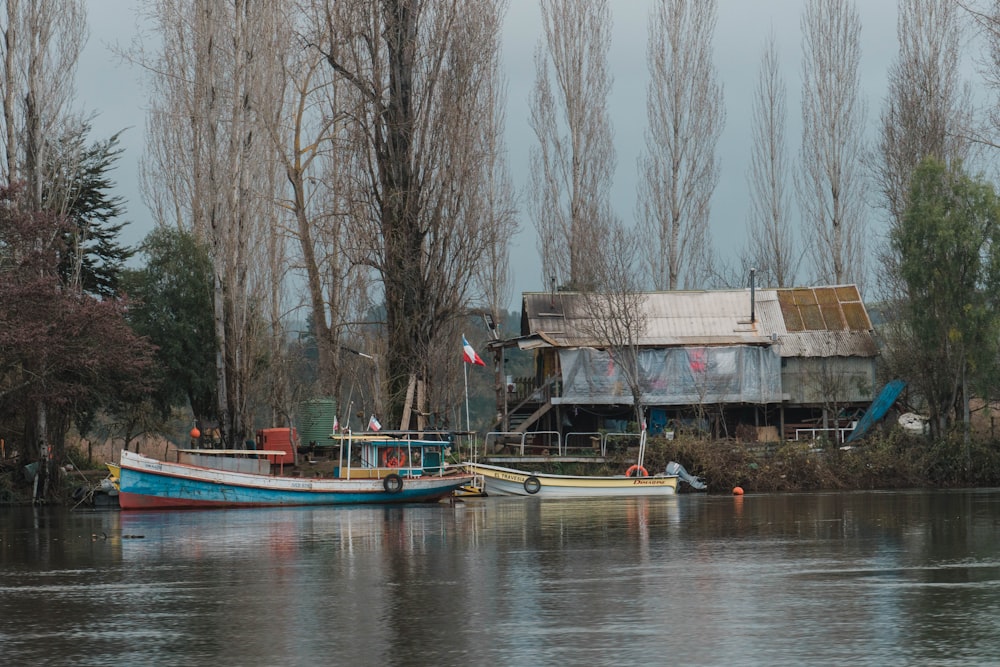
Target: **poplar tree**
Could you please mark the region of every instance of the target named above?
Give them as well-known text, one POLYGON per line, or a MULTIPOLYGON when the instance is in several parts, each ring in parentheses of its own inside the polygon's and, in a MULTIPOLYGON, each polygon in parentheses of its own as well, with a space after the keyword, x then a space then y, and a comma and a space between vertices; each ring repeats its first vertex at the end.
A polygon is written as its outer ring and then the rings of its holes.
POLYGON ((716 0, 657 0, 650 14, 647 58, 650 74, 647 96, 647 151, 638 161, 639 178, 637 216, 650 242, 645 245, 645 257, 655 290, 699 288, 707 277, 712 263, 712 250, 708 231, 711 197, 719 179, 719 160, 715 149, 724 124, 723 93, 712 58, 712 43, 717 17, 716 0))
POLYGON ((284 261, 279 211, 275 204, 283 174, 265 125, 282 99, 281 50, 290 46, 279 1, 219 0, 147 0, 150 24, 159 35, 155 52, 136 51, 131 55, 149 74, 150 100, 146 150, 142 167, 142 185, 157 224, 191 232, 208 247, 214 275, 213 302, 217 412, 222 437, 227 444, 238 446, 253 434, 260 382, 266 382, 266 351, 274 316, 271 296, 284 261))
POLYGON ((767 40, 762 56, 752 109, 752 147, 751 162, 747 176, 751 197, 748 217, 750 265, 758 270, 763 284, 784 287, 794 285, 800 258, 795 248, 792 231, 791 202, 787 187, 789 178, 788 159, 784 129, 786 122, 786 87, 780 73, 776 46, 773 34, 767 40))
POLYGON ((849 0, 808 0, 802 19, 803 44, 802 139, 799 170, 796 182, 805 235, 810 239, 808 251, 816 280, 825 284, 864 283, 866 274, 864 248, 866 243, 865 186, 862 158, 865 105, 860 95, 860 20, 856 6, 849 0))
POLYGON ((489 246, 508 235, 496 225, 510 225, 511 216, 497 214, 496 206, 509 207, 492 196, 501 128, 495 114, 500 32, 506 2, 498 0, 455 0, 445 3, 400 0, 327 2, 314 3, 316 17, 323 24, 316 44, 340 86, 336 112, 341 114, 349 161, 340 165, 356 178, 340 197, 352 203, 352 235, 363 262, 377 274, 385 305, 384 346, 378 370, 386 375, 384 418, 394 425, 401 422, 411 382, 442 383, 446 368, 458 369, 460 345, 448 325, 466 314, 475 297, 476 278, 489 246))
POLYGON ((972 127, 971 109, 973 105, 968 84, 963 83, 960 74, 963 30, 958 5, 951 0, 899 0, 897 27, 899 51, 888 73, 888 91, 881 114, 879 132, 873 166, 876 184, 892 225, 898 224, 906 209, 911 177, 924 157, 931 156, 946 162, 963 161, 969 153, 969 137, 972 127))
POLYGON ((554 280, 562 286, 575 289, 589 289, 597 279, 595 262, 615 221, 609 202, 609 194, 616 165, 613 135, 607 108, 612 82, 607 61, 610 44, 611 17, 607 0, 540 0, 544 38, 535 51, 536 78, 530 101, 531 109, 530 123, 539 143, 531 148, 530 210, 538 235, 544 281, 554 280))

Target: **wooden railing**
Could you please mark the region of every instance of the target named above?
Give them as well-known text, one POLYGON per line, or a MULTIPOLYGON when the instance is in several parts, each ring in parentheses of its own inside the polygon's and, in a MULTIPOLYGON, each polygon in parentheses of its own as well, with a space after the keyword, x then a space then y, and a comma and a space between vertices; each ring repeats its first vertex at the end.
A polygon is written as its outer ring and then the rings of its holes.
POLYGON ((517 407, 529 402, 546 402, 554 396, 559 396, 561 387, 561 377, 558 373, 545 379, 540 385, 536 383, 534 376, 513 377, 512 389, 508 384, 508 404, 518 404, 510 412, 516 411, 517 407))

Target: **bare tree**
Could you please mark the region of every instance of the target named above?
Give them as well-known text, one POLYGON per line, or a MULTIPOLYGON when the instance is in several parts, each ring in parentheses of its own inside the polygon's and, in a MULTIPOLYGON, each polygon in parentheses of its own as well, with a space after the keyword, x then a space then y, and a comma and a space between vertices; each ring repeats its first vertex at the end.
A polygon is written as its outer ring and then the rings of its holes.
POLYGON ((643 244, 638 234, 620 225, 614 225, 604 250, 596 259, 599 279, 593 290, 585 293, 585 303, 588 313, 582 332, 593 339, 594 344, 605 348, 628 387, 631 397, 637 425, 644 422, 643 377, 640 361, 640 344, 646 332, 648 319, 646 315, 641 264, 635 261, 643 244))
MULTIPOLYGON (((510 265, 510 248, 512 240, 518 229, 516 198, 507 165, 505 148, 499 145, 499 132, 491 132, 498 144, 489 151, 494 160, 487 175, 488 181, 484 189, 484 209, 493 219, 488 226, 492 237, 487 239, 483 258, 476 276, 477 291, 481 294, 484 310, 491 316, 493 329, 490 336, 498 338, 504 335, 503 329, 511 303, 513 284, 513 276, 510 265)), ((492 123, 499 129, 505 126, 506 81, 498 70, 491 79, 492 90, 490 94, 494 96, 492 123)), ((494 373, 492 386, 497 405, 505 405, 507 394, 506 372, 504 355, 500 354, 492 365, 494 373)), ((447 386, 458 387, 458 377, 447 386)), ((465 335, 464 331, 456 331, 453 336, 465 335)), ((467 378, 469 368, 462 368, 467 378)), ((438 427, 442 425, 438 417, 438 427)), ((494 65, 499 68, 498 60, 494 65)))
POLYGON ((708 231, 711 197, 720 177, 716 145, 724 124, 723 94, 712 59, 712 41, 716 24, 717 4, 715 0, 658 0, 651 14, 649 25, 648 61, 651 78, 647 94, 648 127, 646 131, 648 153, 638 159, 639 178, 637 216, 650 242, 644 248, 654 287, 660 290, 700 286, 710 272, 712 251, 708 231))
POLYGON ((809 251, 815 271, 814 279, 831 284, 855 283, 862 286, 866 275, 863 250, 865 246, 864 174, 861 165, 865 107, 859 91, 860 38, 861 24, 855 5, 849 0, 808 0, 802 19, 803 45, 803 71, 801 168, 796 183, 805 229, 810 237, 809 251))
POLYGON ((490 226, 495 217, 484 209, 499 128, 492 122, 495 99, 487 82, 496 73, 501 19, 506 3, 499 0, 455 0, 445 3, 425 3, 414 0, 387 0, 383 3, 325 1, 320 12, 324 25, 324 40, 317 43, 337 79, 347 85, 338 105, 344 111, 345 132, 353 138, 351 172, 362 176, 344 196, 355 205, 354 233, 365 260, 380 276, 385 305, 386 358, 380 369, 387 374, 387 417, 394 422, 401 417, 411 376, 433 383, 436 371, 428 355, 434 343, 446 333, 447 322, 466 313, 479 262, 494 235, 490 226))
POLYGON ((476 277, 477 291, 482 295, 485 310, 490 313, 497 327, 503 322, 512 297, 512 276, 509 259, 511 241, 518 230, 516 199, 507 164, 505 148, 500 145, 500 131, 505 125, 506 91, 498 60, 493 64, 497 69, 487 83, 493 88, 486 94, 494 96, 492 117, 483 120, 492 123, 496 129, 487 134, 495 144, 488 150, 494 161, 488 168, 483 193, 484 214, 494 219, 486 226, 492 238, 487 238, 483 259, 476 277))
MULTIPOLYGON (((979 68, 987 86, 995 92, 1000 91, 1000 0, 958 0, 957 3, 972 19, 985 41, 984 53, 979 60, 979 68)), ((986 118, 970 131, 970 141, 979 145, 994 148, 1000 147, 1000 139, 996 138, 1000 130, 1000 106, 994 103, 989 109, 986 118)))
POLYGON ((269 273, 283 252, 272 241, 277 222, 276 195, 280 172, 272 144, 262 126, 262 119, 275 116, 271 106, 282 99, 279 57, 274 53, 283 42, 284 27, 278 1, 151 0, 148 5, 150 23, 159 34, 160 51, 150 56, 137 49, 133 56, 149 71, 152 89, 144 184, 158 222, 192 230, 209 245, 215 276, 214 312, 217 341, 218 415, 224 440, 236 444, 249 436, 253 426, 254 388, 260 373, 267 312, 260 305, 268 302, 269 289, 279 277, 269 273))
POLYGON ((897 27, 899 52, 888 73, 888 92, 882 111, 878 143, 872 166, 878 188, 893 224, 898 224, 905 209, 912 173, 924 157, 933 156, 946 162, 964 159, 968 154, 972 101, 969 86, 960 80, 962 29, 958 6, 951 0, 899 0, 897 27))
MULTIPOLYGON (((353 297, 364 290, 368 273, 360 269, 356 252, 350 248, 349 226, 353 212, 344 195, 350 191, 350 180, 354 175, 343 167, 351 162, 345 154, 344 140, 337 136, 337 127, 343 127, 343 111, 338 110, 337 84, 321 53, 305 46, 307 42, 316 42, 318 37, 310 32, 317 26, 301 8, 292 6, 283 22, 288 28, 287 40, 297 46, 285 51, 281 74, 285 98, 266 125, 284 171, 287 193, 280 196, 279 205, 293 217, 289 235, 297 241, 298 260, 304 273, 309 316, 318 354, 317 383, 315 389, 321 396, 337 396, 343 380, 342 352, 351 320, 357 321, 358 303, 353 297)), ((282 332, 275 328, 274 354, 282 348, 277 338, 282 332)), ((274 281, 280 290, 288 287, 288 281, 274 281)))
POLYGON ((768 38, 762 56, 752 110, 752 137, 753 145, 748 176, 751 197, 748 217, 750 237, 749 242, 749 263, 758 270, 763 281, 776 287, 785 287, 794 284, 799 262, 793 242, 790 215, 790 198, 786 191, 786 184, 789 178, 784 128, 786 121, 786 87, 780 71, 775 39, 773 33, 768 38))
POLYGON ((538 233, 544 281, 554 279, 566 287, 585 288, 594 283, 593 263, 614 220, 608 198, 616 163, 613 136, 606 107, 613 81, 606 66, 610 41, 611 19, 607 1, 540 0, 545 39, 535 51, 536 79, 531 98, 531 124, 539 143, 531 149, 530 211, 538 233))
POLYGON ((79 57, 87 38, 85 9, 81 0, 53 0, 49 3, 29 0, 6 0, 3 30, 3 115, 2 138, 4 146, 3 180, 8 183, 21 181, 27 184, 30 205, 36 209, 63 210, 62 202, 43 202, 43 186, 49 189, 50 196, 66 196, 50 186, 57 173, 44 173, 54 165, 48 154, 56 138, 76 129, 81 122, 70 107, 75 96, 74 81, 79 57))

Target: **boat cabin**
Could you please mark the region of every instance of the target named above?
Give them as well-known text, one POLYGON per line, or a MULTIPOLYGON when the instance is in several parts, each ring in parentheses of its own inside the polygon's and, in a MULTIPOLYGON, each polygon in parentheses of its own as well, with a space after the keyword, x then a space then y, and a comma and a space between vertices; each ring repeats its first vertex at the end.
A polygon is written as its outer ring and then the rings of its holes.
POLYGON ((445 468, 445 459, 452 445, 449 433, 425 432, 418 434, 407 432, 354 435, 348 431, 339 437, 340 451, 340 464, 334 469, 334 477, 351 478, 375 477, 380 478, 393 473, 405 477, 417 477, 427 474, 441 474, 445 468), (356 457, 357 465, 351 463, 356 457), (353 455, 356 448, 359 456, 353 455))

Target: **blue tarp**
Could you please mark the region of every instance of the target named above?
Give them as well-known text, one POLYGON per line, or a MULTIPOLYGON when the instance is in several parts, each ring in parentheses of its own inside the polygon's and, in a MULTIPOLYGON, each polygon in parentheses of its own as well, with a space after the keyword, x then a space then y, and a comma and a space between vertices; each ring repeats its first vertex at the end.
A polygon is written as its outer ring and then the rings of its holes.
POLYGON ((888 383, 879 393, 865 414, 845 442, 849 443, 863 437, 870 428, 883 418, 895 402, 906 385, 905 381, 897 379, 888 383))

